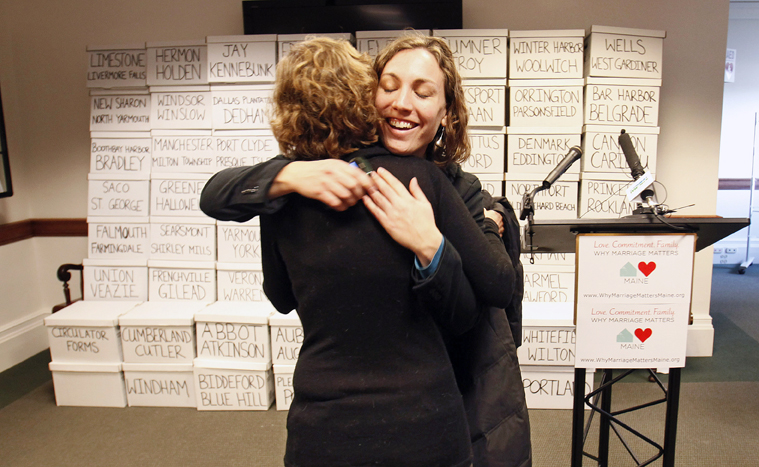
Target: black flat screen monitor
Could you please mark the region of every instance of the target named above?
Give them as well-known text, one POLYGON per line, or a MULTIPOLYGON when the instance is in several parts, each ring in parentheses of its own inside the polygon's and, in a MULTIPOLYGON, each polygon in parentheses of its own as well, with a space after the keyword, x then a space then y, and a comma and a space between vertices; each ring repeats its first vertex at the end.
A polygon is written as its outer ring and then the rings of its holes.
POLYGON ((324 33, 352 33, 356 31, 401 30, 408 28, 419 29, 462 29, 462 0, 413 0, 404 2, 398 1, 366 0, 362 1, 344 0, 247 0, 242 2, 245 34, 293 34, 324 33))

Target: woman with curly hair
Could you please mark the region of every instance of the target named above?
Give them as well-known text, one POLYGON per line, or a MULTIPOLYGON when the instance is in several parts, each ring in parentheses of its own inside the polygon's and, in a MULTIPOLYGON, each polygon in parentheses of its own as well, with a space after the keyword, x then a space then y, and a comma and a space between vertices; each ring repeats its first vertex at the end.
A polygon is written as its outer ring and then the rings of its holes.
MULTIPOLYGON (((395 189, 402 197, 408 185, 420 215, 439 227, 432 260, 394 240, 361 202, 340 212, 306 196, 294 195, 277 212, 261 216, 262 258, 265 292, 278 311, 287 313, 296 308, 304 328, 304 339, 293 377, 294 395, 287 420, 286 466, 470 466, 472 453, 465 413, 440 329, 458 335, 472 328, 481 315, 474 296, 487 295, 488 299, 505 305, 511 298, 514 273, 510 260, 499 258, 443 172, 424 158, 397 156, 376 143, 378 115, 370 100, 377 86, 367 58, 357 53, 348 43, 316 38, 295 46, 277 66, 272 126, 284 155, 291 160, 351 160, 359 157, 376 169, 372 176, 391 198, 395 189), (418 296, 434 295, 440 283, 460 283, 450 307, 428 307, 418 296), (471 283, 492 284, 473 289, 463 272, 483 275, 472 278, 471 283), (437 261, 435 277, 424 277, 424 269, 437 261)), ((435 237, 431 232, 417 232, 421 237, 435 237)))

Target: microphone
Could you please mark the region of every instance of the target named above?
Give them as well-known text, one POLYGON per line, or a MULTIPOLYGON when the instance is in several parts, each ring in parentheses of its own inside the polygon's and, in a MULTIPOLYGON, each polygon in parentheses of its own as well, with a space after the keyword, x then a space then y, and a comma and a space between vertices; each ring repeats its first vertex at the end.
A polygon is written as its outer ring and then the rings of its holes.
POLYGON ((632 176, 636 180, 646 173, 642 165, 629 135, 622 128, 618 141, 626 159, 628 166, 630 167, 632 176))
POLYGON ((564 157, 561 161, 548 175, 542 183, 541 190, 549 188, 559 177, 565 173, 572 164, 582 156, 582 150, 577 146, 573 146, 564 157))

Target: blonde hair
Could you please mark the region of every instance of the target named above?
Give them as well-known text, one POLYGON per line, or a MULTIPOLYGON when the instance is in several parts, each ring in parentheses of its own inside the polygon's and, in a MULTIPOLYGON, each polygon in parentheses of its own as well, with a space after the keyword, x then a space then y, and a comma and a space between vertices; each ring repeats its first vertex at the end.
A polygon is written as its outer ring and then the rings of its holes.
POLYGON ((364 54, 360 54, 347 42, 324 38, 315 38, 295 45, 277 65, 275 85, 273 95, 274 106, 271 128, 283 154, 289 158, 309 160, 341 157, 354 151, 360 146, 376 142, 379 117, 373 102, 377 81, 371 70, 371 59, 364 54))
POLYGON ((471 149, 467 132, 468 114, 461 79, 456 67, 452 52, 446 42, 439 37, 427 36, 414 31, 410 31, 386 46, 375 59, 374 68, 377 77, 381 77, 383 71, 388 62, 399 52, 418 48, 425 49, 433 55, 444 75, 445 80, 444 87, 446 106, 447 125, 445 127, 444 150, 435 146, 434 141, 427 146, 427 156, 439 166, 444 167, 452 163, 461 163, 469 157, 471 149))

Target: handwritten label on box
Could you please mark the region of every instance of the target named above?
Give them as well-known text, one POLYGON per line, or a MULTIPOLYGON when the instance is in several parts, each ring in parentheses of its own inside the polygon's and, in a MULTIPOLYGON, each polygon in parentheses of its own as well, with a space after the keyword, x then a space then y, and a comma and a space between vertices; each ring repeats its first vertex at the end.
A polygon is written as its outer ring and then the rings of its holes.
POLYGON ((261 270, 249 270, 225 269, 219 268, 217 272, 217 278, 218 300, 225 301, 262 302, 268 300, 263 290, 263 274, 261 270))
POLYGON ((213 127, 218 130, 228 130, 249 129, 268 130, 270 109, 272 102, 272 87, 262 85, 255 87, 251 86, 239 89, 226 90, 215 87, 212 92, 213 100, 213 127))
POLYGON ((215 226, 207 224, 175 223, 163 222, 151 222, 149 254, 150 259, 179 260, 212 261, 216 260, 215 241, 215 226))
POLYGON ((90 148, 90 173, 113 174, 125 173, 142 175, 145 179, 149 178, 151 166, 151 146, 149 138, 92 138, 90 148))
POLYGON ((177 268, 149 267, 149 300, 154 301, 177 300, 186 300, 208 302, 216 301, 215 272, 212 268, 177 268))
POLYGON ((225 168, 247 166, 251 166, 268 160, 279 154, 279 147, 277 141, 271 133, 264 135, 215 136, 215 148, 214 152, 216 168, 217 171, 225 168))
POLYGON ((211 93, 207 91, 187 91, 171 92, 157 91, 151 92, 151 120, 153 129, 211 129, 213 123, 212 114, 211 93))
POLYGON ((213 83, 250 83, 273 82, 275 78, 276 58, 276 48, 275 35, 271 41, 258 41, 252 42, 241 40, 217 41, 209 37, 208 48, 208 82, 213 83))
POLYGON ((151 100, 148 94, 103 94, 97 93, 90 96, 90 131, 149 131, 151 127, 151 100))
POLYGON ((586 88, 585 123, 590 124, 624 125, 643 126, 658 126, 660 88, 655 86, 604 85, 600 84, 588 84, 586 88))
POLYGON ((182 45, 184 44, 153 46, 148 43, 147 54, 147 85, 152 86, 177 85, 189 85, 208 84, 208 70, 207 49, 206 45, 182 45))
POLYGON ((166 179, 155 178, 150 181, 150 201, 151 209, 150 214, 153 216, 194 216, 205 217, 199 206, 200 195, 208 178, 166 179))
POLYGON ((216 167, 213 153, 214 145, 214 137, 207 135, 184 136, 180 135, 155 135, 152 139, 152 173, 216 173, 216 167))
POLYGON ((109 88, 118 87, 144 87, 146 83, 147 68, 146 49, 116 49, 88 50, 87 87, 109 88))
MULTIPOLYGON (((507 170, 510 174, 525 173, 548 174, 553 170, 569 151, 571 147, 580 145, 582 135, 577 134, 509 134, 507 140, 507 170)), ((580 165, 575 163, 567 170, 566 174, 575 174, 580 172, 580 165)))
POLYGON ((506 123, 506 85, 495 85, 477 84, 470 80, 463 83, 464 96, 466 101, 469 117, 468 125, 478 127, 503 127, 506 123))
POLYGON ((565 86, 515 86, 511 84, 510 89, 510 115, 509 126, 514 127, 581 127, 583 123, 583 87, 571 85, 565 86))
POLYGON ((473 131, 469 135, 471 151, 470 157, 462 163, 462 167, 465 171, 480 174, 503 174, 505 171, 505 134, 479 134, 473 131))
POLYGON ((95 217, 88 220, 88 257, 100 259, 148 259, 148 253, 150 225, 146 222, 135 223, 125 222, 98 222, 95 217))
POLYGON ((271 362, 270 336, 268 325, 260 324, 198 321, 196 324, 197 348, 198 357, 217 360, 240 361, 267 363, 271 362))
POLYGON ((106 179, 98 180, 90 179, 89 183, 88 198, 88 216, 147 216, 149 207, 149 181, 145 180, 106 179))
POLYGON ((147 266, 113 266, 85 265, 84 270, 84 279, 85 287, 84 300, 109 300, 142 301, 147 300, 148 293, 147 266))

